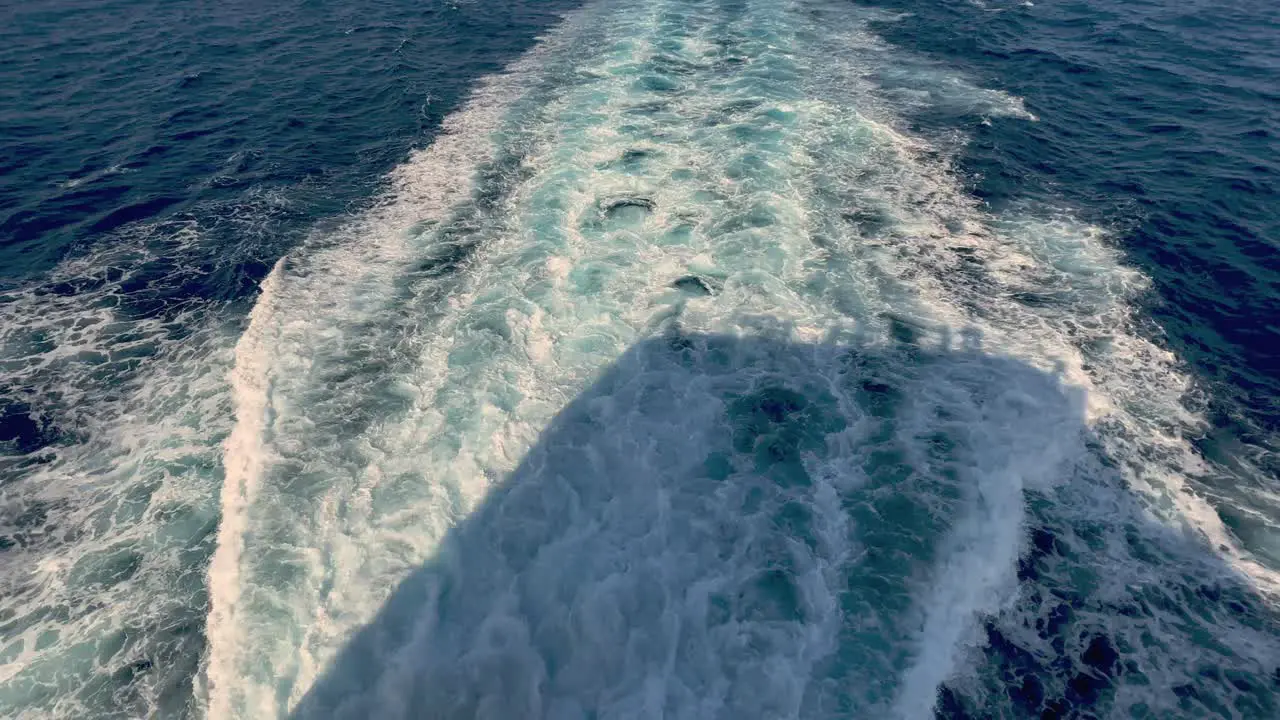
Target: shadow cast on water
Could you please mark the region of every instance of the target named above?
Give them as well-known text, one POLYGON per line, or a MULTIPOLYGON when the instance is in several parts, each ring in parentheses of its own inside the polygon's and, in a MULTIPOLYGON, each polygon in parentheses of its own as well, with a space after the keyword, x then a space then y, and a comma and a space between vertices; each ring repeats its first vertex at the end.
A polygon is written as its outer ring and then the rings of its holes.
MULTIPOLYGON (((1071 584, 1048 578, 1055 557, 1098 567, 1104 554, 1071 553, 1069 532, 1042 511, 1047 497, 1093 453, 1079 392, 1019 360, 983 351, 976 335, 926 344, 918 330, 899 324, 889 342, 818 343, 671 333, 636 344, 557 415, 519 465, 445 537, 434 556, 392 591, 379 613, 348 642, 294 710, 293 717, 552 718, 655 717, 874 717, 904 714, 971 717, 973 698, 943 684, 955 662, 983 665, 978 674, 1018 716, 1086 718, 1113 705, 1128 647, 1071 621, 1096 599, 1070 598, 1071 584), (1057 621, 1034 630, 1058 658, 1024 648, 992 618, 1022 584, 1017 596, 1047 595, 1063 605, 1057 621)), ((1263 620, 1263 605, 1233 584, 1217 598, 1263 620)))

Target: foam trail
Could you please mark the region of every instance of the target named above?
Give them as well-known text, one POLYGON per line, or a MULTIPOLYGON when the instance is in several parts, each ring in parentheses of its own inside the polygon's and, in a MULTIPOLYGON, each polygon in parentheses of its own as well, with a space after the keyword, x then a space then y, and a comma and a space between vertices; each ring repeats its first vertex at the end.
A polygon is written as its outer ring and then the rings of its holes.
MULTIPOLYGON (((943 147, 901 129, 912 102, 941 103, 980 119, 1012 101, 925 69, 911 100, 876 83, 899 58, 866 30, 867 17, 841 3, 622 1, 588 7, 521 65, 487 85, 435 145, 396 170, 387 202, 281 264, 261 319, 271 338, 260 399, 240 421, 252 435, 256 407, 271 408, 257 441, 227 446, 226 466, 254 468, 255 500, 228 521, 220 543, 237 567, 217 564, 210 620, 209 704, 213 716, 400 717, 425 707, 443 717, 738 717, 766 711, 779 717, 929 716, 940 687, 984 681, 962 661, 980 649, 986 623, 1029 624, 1016 573, 1029 523, 1071 523, 1095 488, 1149 485, 1162 522, 1181 517, 1161 504, 1180 462, 1145 463, 1160 442, 1185 449, 1179 433, 1195 419, 1173 414, 1185 382, 1173 359, 1131 330, 1129 301, 1143 280, 1119 264, 1097 231, 1042 207, 992 216, 964 191, 943 147), (1095 445, 1118 459, 1111 467, 1094 462, 1095 445), (1062 497, 1027 511, 1027 498, 1062 497)), ((1266 654, 1241 652, 1222 661, 1245 667, 1266 654)), ((1119 527, 1139 517, 1129 507, 1114 514, 1119 527)))
POLYGON ((1177 360, 1136 329, 1133 305, 1146 280, 1122 264, 1104 234, 1060 208, 1024 206, 993 215, 969 195, 949 163, 959 137, 922 138, 905 117, 927 106, 972 124, 999 115, 1032 119, 1016 100, 902 55, 866 30, 880 16, 839 2, 604 1, 582 10, 517 66, 485 82, 435 143, 392 172, 382 202, 335 232, 319 232, 269 274, 246 328, 234 309, 197 303, 142 313, 122 288, 155 283, 153 263, 174 283, 206 270, 197 227, 164 227, 78 258, 0 301, 0 359, 7 410, 24 431, 2 449, 0 496, 0 713, 61 717, 175 716, 191 710, 187 688, 203 649, 198 709, 211 717, 395 717, 426 707, 448 717, 745 717, 928 717, 940 691, 978 716, 1020 716, 1004 678, 1037 675, 1045 693, 1066 696, 1082 658, 1103 631, 1141 664, 1090 712, 1101 717, 1141 701, 1153 714, 1177 715, 1181 685, 1226 707, 1248 708, 1280 660, 1270 616, 1251 594, 1274 581, 1188 489, 1206 468, 1189 441, 1204 422, 1183 406, 1192 387, 1177 360), (1210 610, 1194 618, 1180 608, 1193 595, 1210 610))
MULTIPOLYGON (((298 253, 299 259, 281 258, 265 281, 245 334, 236 348, 236 365, 231 374, 236 406, 236 424, 224 447, 225 482, 222 493, 222 516, 215 553, 209 568, 210 608, 207 627, 209 647, 200 676, 200 692, 206 699, 208 717, 269 714, 266 696, 254 696, 238 669, 248 621, 241 610, 245 536, 270 449, 263 442, 279 409, 272 408, 273 375, 306 369, 283 367, 277 358, 297 349, 299 343, 313 342, 317 316, 310 314, 317 303, 333 308, 352 307, 376 314, 393 290, 389 285, 412 258, 413 226, 438 222, 450 206, 472 193, 471 175, 457 170, 481 165, 495 152, 488 136, 496 130, 542 51, 536 48, 505 72, 485 80, 462 109, 446 119, 436 140, 391 174, 392 195, 337 236, 318 236, 298 253)), ((343 315, 342 322, 360 323, 358 315, 343 315)))
MULTIPOLYGON (((450 298, 433 346, 424 346, 409 392, 422 403, 378 438, 372 467, 334 483, 359 489, 369 477, 371 490, 355 490, 357 498, 410 471, 390 448, 416 448, 428 458, 459 441, 464 451, 443 466, 443 481, 455 476, 465 503, 477 503, 485 488, 466 485, 516 458, 532 427, 547 421, 546 399, 570 397, 583 378, 648 323, 656 301, 653 273, 673 279, 699 265, 724 267, 728 281, 717 306, 686 308, 688 326, 750 328, 754 312, 788 317, 822 334, 842 324, 829 310, 793 291, 809 272, 803 259, 821 257, 807 238, 803 167, 793 160, 804 145, 806 125, 842 116, 839 108, 811 100, 786 87, 802 59, 779 48, 789 40, 789 8, 753 8, 752 15, 722 25, 711 10, 677 4, 620 16, 618 38, 600 44, 599 66, 586 68, 577 84, 553 94, 545 112, 555 119, 531 144, 541 152, 531 163, 536 180, 518 189, 503 213, 537 225, 543 216, 555 221, 538 232, 542 247, 527 245, 528 236, 493 219, 486 257, 467 291, 450 298), (692 19, 697 19, 686 33, 684 57, 663 62, 695 68, 713 66, 720 51, 701 33, 757 34, 740 46, 759 67, 740 88, 709 78, 711 96, 688 95, 652 119, 683 138, 645 138, 625 122, 646 95, 661 97, 665 80, 645 74, 640 63, 664 45, 655 36, 692 19), (510 379, 491 391, 523 394, 518 417, 480 415, 473 421, 490 428, 493 446, 456 436, 458 429, 441 424, 442 413, 464 418, 475 411, 454 388, 484 386, 505 373, 510 379), (475 374, 443 357, 471 355, 489 342, 473 330, 497 322, 516 344, 513 355, 503 349, 475 374), (608 292, 595 295, 592 305, 570 306, 566 293, 592 292, 594 276, 612 278, 608 292), (692 219, 711 233, 673 242, 664 240, 662 226, 678 228, 692 219), (752 154, 717 157, 715 144, 743 132, 752 154), (633 153, 641 162, 639 171, 607 169, 636 144, 658 151, 633 153), (730 123, 709 134, 686 120, 713 116, 743 103, 724 117, 730 123), (515 301, 500 294, 523 286, 545 295, 515 301), (662 172, 686 173, 684 185, 656 183, 662 172), (556 349, 592 346, 601 348, 577 359, 556 349), (616 240, 638 237, 644 241, 625 255, 616 240), (557 179, 577 176, 593 178, 587 185, 557 179), (624 273, 625 265, 643 266, 650 272, 624 273), (751 230, 752 225, 775 227, 773 235, 751 230), (634 100, 621 90, 643 87, 634 100), (645 207, 660 208, 648 220, 645 207), (700 205, 684 199, 703 195, 700 205)), ((329 623, 352 612, 342 607, 349 589, 329 594, 331 606, 297 622, 307 636, 318 640, 331 633, 329 623)), ((887 297, 851 274, 864 303, 883 308, 908 298, 887 297)), ((339 534, 332 541, 335 559, 377 541, 368 536, 356 543, 339 534)), ((324 525, 341 521, 327 499, 314 521, 324 525)), ((891 148, 873 129, 870 145, 879 152, 891 148)), ((293 585, 290 591, 295 602, 316 591, 293 585)), ((430 538, 413 541, 418 556, 432 547, 430 538)), ((358 305, 369 308, 369 294, 358 305)))
MULTIPOLYGON (((206 633, 213 647, 236 646, 243 628, 236 623, 236 610, 240 597, 238 575, 248 522, 246 515, 255 499, 265 459, 262 441, 269 411, 268 364, 271 325, 284 259, 281 258, 262 282, 257 301, 249 316, 248 326, 235 348, 235 360, 230 379, 236 422, 224 445, 224 476, 220 499, 221 515, 216 548, 209 565, 210 607, 206 633)), ((218 682, 234 684, 234 671, 223 656, 212 656, 204 675, 213 691, 207 713, 213 717, 227 717, 230 709, 221 699, 227 696, 216 692, 218 682)))
MULTIPOLYGON (((1043 432, 1053 432, 1053 423, 1020 437, 989 437, 979 441, 988 446, 1011 442, 1026 446, 1039 444, 1039 453, 1027 464, 986 467, 977 476, 975 511, 966 517, 947 542, 947 550, 929 596, 924 602, 925 621, 921 637, 924 643, 917 660, 906 673, 894 708, 898 718, 922 718, 931 716, 938 688, 954 674, 957 656, 966 648, 980 643, 978 620, 1007 604, 1011 596, 1009 589, 1015 585, 1014 571, 1025 531, 1024 493, 1027 488, 1054 482, 1054 474, 1082 451, 1078 436, 1067 431, 1054 442, 1045 445, 1043 432)), ((1004 410, 1015 417, 1053 412, 1052 406, 1044 407, 1035 394, 1013 391, 1002 400, 1013 407, 1004 410)), ((1070 417, 1058 417, 1056 423, 1060 429, 1071 428, 1070 417)))

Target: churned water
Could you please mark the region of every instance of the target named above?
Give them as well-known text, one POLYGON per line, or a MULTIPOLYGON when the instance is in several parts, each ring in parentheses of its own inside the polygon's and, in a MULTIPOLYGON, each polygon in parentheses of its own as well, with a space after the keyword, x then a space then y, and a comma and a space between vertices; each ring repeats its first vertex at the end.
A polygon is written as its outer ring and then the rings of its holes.
POLYGON ((831 0, 630 0, 222 4, 60 0, 0 14, 0 413, 0 710, 19 717, 846 718, 1265 718, 1280 715, 1280 489, 1277 485, 1277 228, 1279 17, 1266 3, 856 3, 831 0))

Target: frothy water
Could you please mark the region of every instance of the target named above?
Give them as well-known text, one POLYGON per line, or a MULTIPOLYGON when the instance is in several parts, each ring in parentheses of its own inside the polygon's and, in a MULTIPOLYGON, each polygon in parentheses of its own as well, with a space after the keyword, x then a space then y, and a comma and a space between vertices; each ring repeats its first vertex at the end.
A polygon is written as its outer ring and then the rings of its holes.
MULTIPOLYGON (((124 237, 115 248, 63 263, 46 282, 6 294, 0 310, 0 329, 7 398, 6 429, 16 428, 0 460, 3 537, 3 597, 0 608, 6 640, 0 661, 0 707, 56 716, 99 716, 117 711, 174 713, 186 705, 185 687, 198 664, 206 594, 203 569, 212 548, 219 510, 215 495, 221 480, 218 442, 233 426, 223 378, 233 365, 226 348, 240 325, 209 305, 194 302, 159 314, 139 314, 124 289, 146 271, 158 248, 151 237, 124 237)), ((177 259, 193 238, 184 230, 166 234, 158 249, 177 259)))
POLYGON ((886 16, 822 1, 603 0, 572 15, 519 62, 484 81, 432 145, 393 171, 385 198, 338 229, 322 229, 274 266, 244 323, 231 307, 202 304, 154 318, 122 317, 114 303, 128 266, 97 256, 58 269, 69 279, 91 266, 107 272, 88 307, 33 286, 3 304, 6 377, 61 400, 57 422, 93 440, 42 444, 34 413, 28 447, 6 459, 6 529, 26 550, 1 609, 18 639, 0 650, 0 706, 88 716, 103 707, 177 714, 176 687, 195 682, 196 713, 210 717, 927 717, 970 709, 1008 717, 1056 698, 1104 715, 1141 704, 1157 716, 1179 711, 1183 686, 1210 706, 1273 710, 1266 687, 1280 657, 1270 597, 1277 582, 1183 486, 1205 468, 1187 439, 1202 429, 1180 361, 1137 331, 1132 302, 1147 282, 1067 208, 1025 204, 993 213, 967 194, 951 163, 963 136, 923 137, 901 118, 911 108, 936 104, 962 115, 1036 120, 1017 99, 896 53, 866 27, 886 16), (111 399, 79 400, 119 365, 126 374, 111 399), (101 368, 72 372, 62 359, 100 353, 101 368), (1202 603, 1194 616, 1178 602, 1191 593, 1202 603))
MULTIPOLYGON (((961 673, 963 649, 985 641, 981 617, 1017 611, 1016 566, 1024 544, 1024 495, 1077 491, 1088 441, 1115 458, 1110 476, 1140 492, 1130 513, 1156 513, 1172 527, 1201 520, 1173 482, 1191 452, 1176 437, 1195 422, 1178 404, 1186 388, 1173 359, 1127 329, 1126 298, 1142 288, 1142 277, 1118 265, 1099 232, 1049 208, 988 218, 951 177, 943 151, 896 128, 893 99, 867 79, 890 58, 855 17, 810 4, 665 4, 644 6, 603 5, 569 25, 532 60, 498 81, 513 97, 483 96, 459 116, 458 142, 489 134, 469 198, 452 205, 400 196, 387 212, 418 216, 407 238, 379 229, 302 263, 297 281, 286 272, 271 299, 289 341, 273 343, 271 403, 294 408, 270 413, 258 501, 246 510, 237 616, 222 619, 243 641, 225 648, 215 623, 211 658, 232 668, 212 676, 212 706, 255 715, 299 708, 303 715, 399 713, 429 707, 442 716, 712 715, 768 706, 785 717, 872 711, 916 718, 931 713, 939 685, 961 673), (679 336, 761 338, 805 359, 787 372, 728 361, 726 388, 709 379, 719 351, 690 340, 678 369, 647 358, 650 337, 676 328, 679 336), (937 352, 939 369, 925 381, 851 370, 850 386, 835 385, 840 347, 875 358, 905 351, 878 345, 884 337, 937 352), (733 413, 764 413, 747 425, 800 421, 802 432, 734 440, 733 413), (953 369, 1011 362, 1008 383, 974 391, 953 369), (718 516, 732 540, 718 558, 694 549, 716 544, 690 524, 718 516), (716 591, 732 598, 722 636, 704 629, 716 591), (911 408, 887 413, 878 432, 861 420, 898 393, 911 408), (852 590, 880 582, 894 589, 850 608, 852 590), (316 676, 363 626, 360 641, 325 679, 316 676), (887 577, 865 546, 877 547, 900 563, 887 577), (703 484, 716 479, 750 497, 727 498, 703 484), (870 518, 840 512, 861 502, 876 510, 870 518), (894 495, 879 509, 867 482, 894 495), (879 538, 877 522, 903 527, 879 538), (1162 449, 1162 463, 1137 460, 1162 449), (774 454, 793 462, 775 471, 774 454)), ((403 174, 456 189, 449 143, 405 165, 403 174)), ((929 75, 921 84, 994 112, 1020 112, 1001 96, 929 75)), ((930 368, 928 352, 899 360, 930 368)))

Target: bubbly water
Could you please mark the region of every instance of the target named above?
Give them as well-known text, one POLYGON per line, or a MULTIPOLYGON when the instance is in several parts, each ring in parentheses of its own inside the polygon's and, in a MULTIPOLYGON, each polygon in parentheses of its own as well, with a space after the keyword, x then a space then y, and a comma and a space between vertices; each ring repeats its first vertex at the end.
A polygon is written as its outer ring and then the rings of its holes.
POLYGON ((126 312, 132 274, 198 245, 198 231, 152 226, 62 262, 45 280, 16 287, 0 304, 5 382, 56 408, 59 426, 76 440, 45 445, 33 420, 26 451, 5 458, 6 531, 1 606, 0 708, 36 716, 571 718, 1083 717, 1271 716, 1280 654, 1274 603, 1277 579, 1186 484, 1209 471, 1190 439, 1204 430, 1185 367, 1138 328, 1134 302, 1149 282, 1068 207, 1028 202, 993 209, 972 197, 953 163, 966 138, 922 132, 906 119, 922 107, 1033 125, 1022 101, 893 50, 871 30, 892 16, 827 0, 602 0, 572 12, 516 62, 482 80, 433 141, 391 172, 379 200, 342 222, 318 224, 267 273, 250 311, 237 302, 185 301, 148 315, 126 312))

